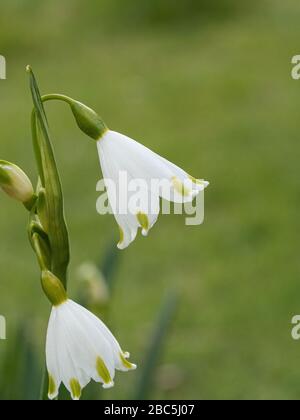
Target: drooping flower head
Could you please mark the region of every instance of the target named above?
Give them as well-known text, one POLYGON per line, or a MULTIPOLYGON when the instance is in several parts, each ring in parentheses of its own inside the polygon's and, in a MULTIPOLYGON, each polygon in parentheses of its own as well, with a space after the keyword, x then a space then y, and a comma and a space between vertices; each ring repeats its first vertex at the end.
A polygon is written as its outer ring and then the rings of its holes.
POLYGON ((189 203, 202 191, 208 186, 208 182, 193 178, 180 168, 129 137, 113 131, 107 130, 97 143, 100 162, 110 203, 120 230, 120 240, 118 244, 118 249, 125 249, 136 237, 138 229, 142 228, 142 234, 146 236, 157 220, 160 210, 160 198, 176 203, 189 203), (134 201, 134 197, 139 189, 141 193, 138 200, 134 201), (123 185, 121 176, 126 181, 123 185))
POLYGON ((128 361, 129 354, 123 351, 113 335, 103 322, 86 309, 69 299, 60 281, 49 271, 44 271, 42 275, 42 284, 46 294, 53 305, 48 327, 46 346, 46 359, 49 378, 49 399, 54 399, 58 396, 61 383, 65 385, 74 400, 80 399, 83 388, 92 380, 102 384, 103 388, 111 388, 114 384, 115 370, 125 371, 134 370, 136 366, 128 361))
POLYGON ((129 137, 108 129, 104 122, 93 110, 74 100, 70 100, 71 108, 80 129, 97 141, 98 153, 110 204, 119 227, 120 233, 120 240, 118 246, 121 250, 125 248, 136 238, 138 229, 142 228, 142 233, 145 237, 157 220, 160 209, 160 198, 177 203, 189 203, 210 184, 202 179, 196 179, 180 168, 129 137), (135 205, 130 205, 131 200, 136 192, 138 187, 142 188, 141 200, 135 205), (119 180, 121 174, 124 178, 119 180), (130 181, 131 187, 127 188, 130 181))

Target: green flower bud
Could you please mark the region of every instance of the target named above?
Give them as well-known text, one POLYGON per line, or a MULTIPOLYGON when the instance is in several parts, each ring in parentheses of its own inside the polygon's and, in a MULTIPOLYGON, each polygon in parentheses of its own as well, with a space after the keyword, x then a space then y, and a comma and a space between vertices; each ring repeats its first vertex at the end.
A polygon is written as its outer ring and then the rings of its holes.
POLYGON ((47 297, 54 307, 55 306, 59 306, 67 301, 67 294, 65 289, 61 281, 53 274, 49 271, 48 270, 44 270, 41 277, 42 287, 47 297))
POLYGON ((30 180, 26 174, 17 166, 13 164, 6 161, 0 160, 0 185, 1 189, 11 197, 21 202, 26 206, 33 202, 34 198, 34 192, 32 184, 30 180))
POLYGON ((108 129, 103 120, 99 117, 97 113, 90 108, 83 104, 72 99, 69 103, 74 116, 78 126, 84 133, 95 140, 99 140, 105 133, 108 129))

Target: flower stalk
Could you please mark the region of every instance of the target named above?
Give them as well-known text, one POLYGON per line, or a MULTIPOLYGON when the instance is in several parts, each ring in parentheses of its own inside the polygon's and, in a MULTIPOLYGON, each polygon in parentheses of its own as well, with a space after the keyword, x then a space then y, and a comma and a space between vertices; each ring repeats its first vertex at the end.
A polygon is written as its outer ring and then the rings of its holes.
MULTIPOLYGON (((128 361, 129 354, 123 351, 112 334, 104 324, 90 312, 67 298, 67 271, 70 254, 68 233, 64 217, 64 206, 62 189, 49 132, 47 119, 43 103, 52 100, 60 100, 69 104, 79 128, 89 136, 97 140, 101 138, 108 129, 101 119, 95 112, 83 104, 63 95, 54 94, 41 97, 35 77, 29 65, 27 71, 30 77, 30 86, 34 107, 31 118, 32 137, 39 176, 34 203, 30 208, 30 215, 28 227, 29 240, 36 255, 41 272, 41 282, 44 293, 52 305, 52 310, 47 333, 46 360, 48 375, 48 398, 53 399, 57 398, 61 381, 75 400, 80 398, 83 389, 92 379, 103 384, 104 389, 114 385, 115 370, 129 371, 137 367, 128 361)), ((46 399, 46 389, 47 375, 45 374, 41 390, 42 399, 46 399)))
POLYGON ((66 102, 70 107, 75 119, 78 126, 84 133, 94 140, 98 140, 104 135, 108 128, 104 122, 95 111, 90 108, 84 104, 69 97, 65 95, 57 94, 50 94, 42 96, 42 102, 50 101, 55 100, 66 102))
POLYGON ((64 213, 64 202, 60 178, 56 163, 49 131, 47 119, 36 80, 31 68, 28 65, 27 70, 30 77, 30 85, 34 108, 31 122, 33 142, 39 174, 41 186, 37 192, 39 199, 39 208, 42 221, 43 220, 49 239, 51 251, 51 270, 62 282, 65 288, 67 287, 67 273, 70 257, 69 238, 64 213), (41 213, 41 202, 42 201, 43 210, 41 213), (41 187, 44 188, 40 194, 41 187))

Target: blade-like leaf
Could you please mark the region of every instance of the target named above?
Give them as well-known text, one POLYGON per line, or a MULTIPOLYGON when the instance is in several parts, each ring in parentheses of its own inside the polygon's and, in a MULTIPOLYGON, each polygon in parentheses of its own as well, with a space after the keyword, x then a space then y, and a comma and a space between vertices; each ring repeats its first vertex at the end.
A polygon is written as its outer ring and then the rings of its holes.
POLYGON ((34 106, 34 111, 36 119, 36 123, 34 123, 34 115, 32 125, 34 142, 36 155, 41 183, 45 191, 46 206, 48 214, 48 234, 51 248, 52 272, 61 280, 65 287, 67 282, 67 270, 70 257, 68 232, 64 216, 64 204, 60 178, 57 167, 50 137, 47 119, 36 80, 32 70, 28 68, 30 76, 30 85, 34 106))
POLYGON ((163 347, 165 345, 170 327, 177 310, 178 302, 178 292, 170 291, 164 303, 155 328, 153 335, 150 340, 148 351, 143 366, 134 397, 135 400, 144 400, 149 398, 150 391, 152 386, 157 366, 162 353, 163 347))
POLYGON ((7 348, 3 355, 1 362, 0 379, 0 400, 7 400, 13 399, 17 400, 36 400, 38 397, 40 376, 39 378, 39 359, 35 347, 33 338, 31 334, 32 325, 25 321, 26 317, 20 321, 20 324, 11 336, 7 343, 7 348))
POLYGON ((106 282, 110 290, 111 293, 114 285, 114 282, 115 274, 118 268, 120 261, 120 253, 115 245, 114 239, 108 246, 105 252, 104 257, 101 264, 99 266, 106 282))

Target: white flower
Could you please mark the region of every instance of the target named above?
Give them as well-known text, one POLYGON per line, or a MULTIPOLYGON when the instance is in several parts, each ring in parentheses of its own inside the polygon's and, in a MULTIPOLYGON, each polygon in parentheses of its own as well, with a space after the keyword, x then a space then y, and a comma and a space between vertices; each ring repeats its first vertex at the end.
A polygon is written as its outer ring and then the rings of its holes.
POLYGON ((129 354, 122 351, 117 341, 107 327, 99 319, 86 309, 72 301, 68 299, 53 307, 48 326, 46 349, 46 354, 47 368, 49 376, 49 398, 53 399, 57 397, 61 383, 65 385, 74 400, 80 399, 82 390, 92 379, 97 382, 102 383, 104 388, 111 388, 114 384, 115 369, 123 371, 133 370, 137 367, 128 361, 129 354))
POLYGON ((157 220, 160 209, 160 197, 172 202, 179 203, 191 202, 196 195, 208 186, 208 182, 194 178, 172 163, 135 141, 119 133, 107 129, 97 142, 101 166, 110 204, 120 229, 120 240, 118 247, 123 250, 136 238, 138 227, 142 227, 142 233, 145 237, 157 220), (131 200, 140 188, 143 184, 142 195, 138 204, 129 206, 131 200), (127 181, 132 185, 125 192, 126 186, 120 184, 120 174, 126 175, 127 181))

